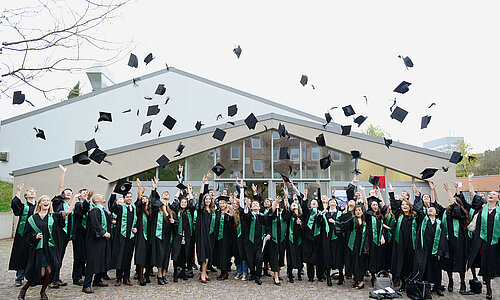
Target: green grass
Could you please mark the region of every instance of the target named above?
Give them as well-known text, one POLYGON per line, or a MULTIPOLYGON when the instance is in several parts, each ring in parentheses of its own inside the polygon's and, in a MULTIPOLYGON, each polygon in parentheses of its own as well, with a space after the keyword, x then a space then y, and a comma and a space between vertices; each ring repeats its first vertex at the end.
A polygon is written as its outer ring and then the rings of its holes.
POLYGON ((7 212, 11 211, 11 207, 10 206, 12 198, 13 189, 13 185, 11 183, 3 182, 0 181, 0 212, 7 212))

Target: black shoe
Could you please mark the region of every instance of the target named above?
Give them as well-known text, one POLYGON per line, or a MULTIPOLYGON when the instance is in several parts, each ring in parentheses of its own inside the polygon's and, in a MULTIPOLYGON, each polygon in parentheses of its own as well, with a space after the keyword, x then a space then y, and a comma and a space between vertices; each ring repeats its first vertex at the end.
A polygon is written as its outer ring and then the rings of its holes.
POLYGON ((326 280, 327 282, 327 286, 332 286, 332 283, 331 276, 327 276, 326 280))
POLYGON ((299 270, 298 275, 297 277, 298 281, 302 281, 302 275, 300 271, 299 270))
POLYGON ((217 270, 212 266, 210 266, 207 270, 211 272, 217 272, 217 270))
POLYGON ((111 279, 107 274, 101 278, 104 280, 111 280, 111 279))
POLYGON ((163 282, 163 278, 161 277, 157 277, 157 281, 158 285, 163 285, 166 283, 163 282))
POLYGON ((435 291, 438 296, 444 296, 444 294, 442 290, 440 289, 439 289, 435 291))
POLYGON ((318 278, 318 282, 323 282, 325 280, 322 278, 318 278))
POLYGON ((263 274, 263 276, 268 277, 272 277, 272 275, 270 273, 266 272, 263 274))
POLYGON ((82 279, 78 279, 77 281, 73 281, 73 284, 79 286, 83 286, 84 282, 82 279))
POLYGON ((167 284, 168 283, 166 277, 164 277, 166 276, 162 277, 162 280, 164 284, 167 284))
POLYGON ((138 274, 136 271, 133 277, 134 280, 137 280, 138 278, 138 274))
POLYGON ((290 283, 294 283, 294 279, 292 274, 289 274, 288 279, 288 280, 290 283))
POLYGON ((255 283, 259 284, 257 285, 262 285, 262 281, 261 281, 260 277, 255 277, 255 283))
POLYGON ((309 277, 308 282, 314 282, 314 279, 312 278, 310 278, 309 277))
POLYGON ((450 280, 447 288, 449 292, 453 292, 453 280, 450 280))
POLYGON ((151 283, 151 281, 148 275, 147 277, 146 275, 145 279, 145 283, 151 283))
POLYGON ((256 279, 256 277, 255 276, 251 274, 248 278, 249 281, 252 281, 256 279))
POLYGON ((282 284, 278 281, 277 283, 273 277, 273 281, 275 285, 279 286, 282 284))
POLYGON ((173 282, 176 283, 178 282, 178 277, 176 274, 173 278, 173 282))
POLYGON ((488 295, 487 293, 486 298, 487 299, 492 299, 492 295, 488 295))
POLYGON ((185 277, 189 278, 193 278, 194 277, 194 273, 193 270, 189 270, 185 272, 185 277))
POLYGON ((466 287, 465 282, 461 282, 460 284, 460 288, 459 292, 463 295, 463 294, 461 293, 466 292, 466 287))

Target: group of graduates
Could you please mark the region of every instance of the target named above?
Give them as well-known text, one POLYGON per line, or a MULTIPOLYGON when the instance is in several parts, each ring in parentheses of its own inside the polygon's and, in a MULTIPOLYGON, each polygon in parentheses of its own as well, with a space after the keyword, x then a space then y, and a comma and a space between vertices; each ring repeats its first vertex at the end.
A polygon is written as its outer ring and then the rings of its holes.
POLYGON ((452 273, 460 273, 460 292, 466 294, 465 273, 470 268, 473 277, 482 276, 487 288, 486 298, 491 299, 491 279, 500 274, 500 220, 499 195, 497 191, 479 195, 474 192, 472 183, 473 175, 468 176, 472 202, 468 203, 456 184, 454 196, 449 186, 443 185, 449 196, 449 205, 445 209, 436 200, 434 183, 428 182, 432 193, 424 194, 413 185, 414 198, 412 202, 406 190, 397 195, 389 183, 389 199, 385 202, 379 187, 369 191, 368 198, 362 185, 356 190, 356 176, 346 189, 348 201, 335 198, 335 189, 330 197, 321 193, 319 181, 316 195, 308 197, 307 188, 300 192, 291 179, 284 178, 281 197, 262 199, 253 183, 250 189, 236 178, 236 191, 231 193, 224 189, 218 197, 209 186, 210 172, 205 175, 199 194, 194 193, 191 185, 184 186, 181 165, 178 174, 180 188, 172 200, 168 192, 158 193, 156 177, 152 182, 149 197, 145 195, 146 188, 137 180, 138 193, 135 202, 129 188, 115 187, 107 203, 104 195, 83 189, 74 195, 70 189, 63 189, 66 168, 59 166, 62 170, 57 197, 42 196, 35 203, 36 191, 31 187, 24 193, 25 203, 20 200, 23 184, 19 183, 12 205, 13 213, 19 217, 9 267, 16 272, 16 286, 22 286, 18 299, 24 299, 29 286, 42 285, 41 298, 47 299, 46 288, 67 285, 59 279, 61 266, 68 242, 73 241, 73 284, 81 285, 84 293, 93 293, 94 286, 107 286, 108 270, 116 269, 116 286, 131 285, 131 265, 134 258, 136 276, 141 287, 151 282, 150 277, 157 268, 156 280, 159 285, 167 284, 166 273, 173 260, 173 282, 194 277, 193 268, 200 268, 199 281, 204 284, 211 281, 207 271, 221 270, 217 280, 227 280, 233 262, 236 267, 235 279, 252 280, 261 286, 263 276, 271 276, 275 285, 281 285, 280 269, 286 265, 288 281, 294 284, 296 269, 297 280, 302 281, 304 263, 308 282, 318 280, 332 287, 332 271, 337 270, 336 279, 339 286, 352 277, 352 288, 364 289, 364 278, 371 275, 372 286, 378 272, 385 270, 391 273, 401 292, 405 290, 406 279, 414 273, 421 280, 429 281, 438 295, 443 295, 442 270, 447 272, 449 279, 448 291, 453 291, 452 273))

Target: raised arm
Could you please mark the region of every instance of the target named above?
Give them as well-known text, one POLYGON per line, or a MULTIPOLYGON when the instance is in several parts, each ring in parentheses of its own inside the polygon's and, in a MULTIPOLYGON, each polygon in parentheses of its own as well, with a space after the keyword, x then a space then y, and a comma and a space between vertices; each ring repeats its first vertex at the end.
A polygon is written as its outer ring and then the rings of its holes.
POLYGON ((472 178, 474 177, 474 173, 470 172, 472 173, 469 173, 468 178, 469 191, 471 195, 472 198, 474 198, 476 194, 473 186, 472 178))
POLYGON ((356 175, 357 174, 355 174, 352 180, 347 187, 346 191, 347 199, 348 200, 354 200, 355 190, 356 188, 355 183, 358 182, 356 175))
POLYGON ((446 183, 444 183, 443 186, 447 193, 449 198, 449 205, 453 205, 455 202, 455 198, 454 198, 450 188, 449 189, 449 185, 446 183))
POLYGON ((23 212, 24 208, 24 205, 21 200, 21 192, 24 186, 25 185, 21 182, 19 182, 17 188, 16 194, 14 198, 12 199, 11 203, 11 207, 14 215, 17 216, 21 216, 23 212))
MULTIPOLYGON (((241 180, 241 184, 239 192, 239 205, 241 208, 245 207, 245 194, 243 184, 243 180, 241 180)), ((252 190, 254 185, 252 182, 252 190)))
POLYGON ((59 165, 60 170, 62 171, 60 176, 58 188, 57 195, 59 195, 61 194, 63 190, 65 174, 67 170, 67 168, 61 165, 59 165))
POLYGON ((368 203, 365 191, 365 188, 361 185, 358 187, 361 192, 362 197, 363 201, 363 206, 364 204, 365 211, 368 211, 368 203))
POLYGON ((62 211, 62 217, 65 218, 72 212, 80 196, 80 194, 76 194, 73 199, 69 207, 66 211, 62 211))
POLYGON ((436 203, 435 188, 435 186, 433 182, 429 181, 428 183, 431 190, 430 196, 431 200, 431 204, 432 204, 436 203))

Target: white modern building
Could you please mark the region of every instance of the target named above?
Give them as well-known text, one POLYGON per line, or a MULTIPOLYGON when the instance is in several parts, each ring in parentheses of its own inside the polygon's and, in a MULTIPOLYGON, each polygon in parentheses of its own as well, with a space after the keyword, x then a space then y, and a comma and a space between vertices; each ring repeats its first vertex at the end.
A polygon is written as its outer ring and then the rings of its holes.
POLYGON ((445 137, 437 139, 422 143, 424 148, 432 150, 451 154, 456 148, 457 145, 464 141, 464 137, 445 137))

